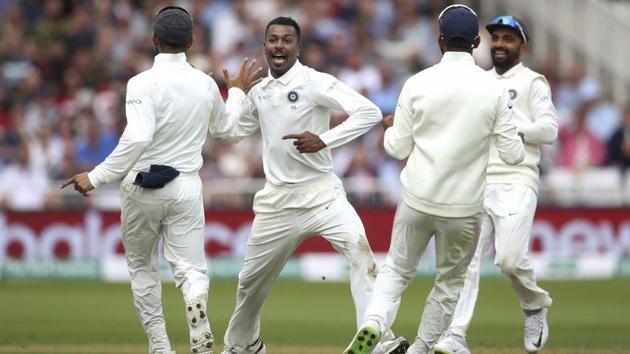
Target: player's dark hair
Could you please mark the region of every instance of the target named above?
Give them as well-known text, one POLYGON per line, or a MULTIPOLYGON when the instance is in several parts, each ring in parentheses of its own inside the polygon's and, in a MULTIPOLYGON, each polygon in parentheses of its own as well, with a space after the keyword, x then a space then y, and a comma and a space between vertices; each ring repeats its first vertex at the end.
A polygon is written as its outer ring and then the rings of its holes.
POLYGON ((164 50, 174 51, 181 52, 187 50, 186 45, 182 46, 166 41, 158 37, 157 36, 157 40, 160 47, 164 50))
POLYGON ((160 15, 164 11, 172 9, 181 11, 192 18, 192 17, 189 12, 185 9, 179 6, 165 6, 165 7, 161 9, 157 12, 156 17, 160 15))
POLYGON ((280 16, 282 17, 277 17, 269 22, 266 27, 265 32, 265 38, 267 35, 267 33, 271 25, 284 25, 293 27, 297 35, 297 39, 299 43, 301 35, 301 30, 299 25, 298 24, 293 18, 289 17, 284 17, 280 16))
POLYGON ((467 51, 471 49, 471 43, 469 43, 466 39, 457 37, 456 38, 452 38, 445 43, 446 47, 450 49, 461 50, 467 50, 467 51))
MULTIPOLYGON (((157 38, 159 46, 164 49, 168 49, 169 51, 182 52, 187 50, 187 44, 183 45, 174 43, 163 39, 158 36, 157 38)), ((157 21, 159 16, 164 12, 168 10, 176 10, 181 12, 190 18, 192 23, 192 17, 188 11, 182 7, 178 6, 165 6, 156 13, 154 21, 157 21)))

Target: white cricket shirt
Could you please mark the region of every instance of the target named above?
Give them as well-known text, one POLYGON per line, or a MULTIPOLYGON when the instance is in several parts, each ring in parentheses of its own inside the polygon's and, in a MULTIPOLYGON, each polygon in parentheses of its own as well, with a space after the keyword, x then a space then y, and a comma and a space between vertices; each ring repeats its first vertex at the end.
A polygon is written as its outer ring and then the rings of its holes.
POLYGON ((293 67, 276 80, 270 74, 250 90, 247 96, 238 88, 231 88, 226 105, 229 112, 240 112, 240 119, 229 122, 222 120, 221 125, 213 128, 219 137, 237 141, 261 129, 263 144, 263 166, 267 181, 275 185, 293 184, 307 182, 332 171, 332 159, 330 149, 341 145, 359 136, 381 121, 382 115, 378 107, 366 98, 332 76, 307 67, 296 61, 293 67), (318 135, 325 144, 325 148, 316 153, 299 153, 293 143, 294 139, 282 140, 283 135, 303 132, 308 131, 318 135), (344 122, 330 129, 330 114, 332 109, 346 112, 349 116, 344 122))
POLYGON ((514 125, 507 92, 494 77, 476 65, 472 56, 464 52, 446 52, 440 63, 418 73, 407 80, 399 97, 393 126, 385 131, 384 149, 395 159, 409 159, 401 174, 403 190, 402 199, 410 207, 429 214, 446 217, 464 217, 471 216, 481 211, 491 137, 495 135, 499 156, 510 164, 520 163, 524 155, 523 145, 514 125))
POLYGON ((499 158, 497 150, 493 143, 491 147, 487 179, 487 183, 525 184, 529 186, 537 193, 539 184, 539 164, 541 156, 539 144, 552 144, 556 140, 558 132, 558 120, 556 111, 552 101, 551 93, 548 83, 543 75, 533 71, 519 63, 500 76, 493 68, 490 72, 507 88, 514 107, 515 117, 514 121, 519 132, 524 133, 525 157, 520 164, 512 166, 506 164, 499 158))
POLYGON ((146 171, 151 164, 169 165, 182 173, 193 173, 198 171, 202 164, 201 150, 207 136, 210 120, 221 120, 225 114, 225 106, 215 81, 209 76, 191 66, 187 61, 185 53, 171 54, 160 53, 156 56, 153 67, 131 78, 127 84, 126 107, 127 125, 114 151, 88 174, 90 181, 95 188, 103 184, 124 178, 129 172, 146 171))

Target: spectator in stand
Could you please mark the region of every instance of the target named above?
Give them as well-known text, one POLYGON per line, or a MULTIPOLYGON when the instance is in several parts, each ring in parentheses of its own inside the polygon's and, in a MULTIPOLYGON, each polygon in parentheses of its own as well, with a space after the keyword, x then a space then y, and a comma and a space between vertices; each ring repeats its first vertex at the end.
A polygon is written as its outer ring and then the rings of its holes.
POLYGON ((608 142, 608 163, 618 166, 626 171, 630 166, 630 105, 625 108, 623 115, 623 120, 621 125, 613 134, 611 138, 608 142))
POLYGON ((17 148, 16 153, 12 158, 7 167, 2 169, 0 173, 0 209, 4 209, 26 211, 41 210, 47 206, 47 199, 49 182, 46 176, 45 170, 34 168, 29 159, 29 152, 26 145, 20 144, 17 148))
POLYGON ((378 68, 381 80, 381 85, 370 92, 370 99, 380 108, 384 115, 393 114, 395 110, 401 86, 401 82, 398 81, 392 66, 388 63, 383 61, 378 64, 378 68))
POLYGON ((118 137, 110 132, 104 131, 97 120, 96 120, 90 112, 83 120, 84 125, 82 134, 76 138, 76 149, 77 167, 81 170, 89 170, 93 168, 107 157, 114 149, 118 142, 118 137))
POLYGON ((594 134, 588 130, 586 123, 586 115, 588 104, 582 104, 577 110, 573 121, 571 124, 561 127, 558 138, 559 146, 559 152, 557 160, 557 164, 561 167, 573 169, 576 172, 580 172, 588 168, 595 166, 601 166, 604 162, 606 158, 606 149, 604 143, 594 134))
POLYGON ((585 105, 586 124, 588 129, 602 141, 608 141, 611 137, 618 127, 621 120, 621 113, 619 109, 610 102, 604 99, 602 95, 600 85, 594 81, 586 81, 580 88, 579 92, 581 104, 585 105))
POLYGON ((569 124, 571 120, 572 114, 577 108, 579 104, 579 89, 583 79, 583 72, 577 64, 571 62, 562 73, 561 82, 557 89, 557 94, 555 97, 556 105, 561 125, 569 124))

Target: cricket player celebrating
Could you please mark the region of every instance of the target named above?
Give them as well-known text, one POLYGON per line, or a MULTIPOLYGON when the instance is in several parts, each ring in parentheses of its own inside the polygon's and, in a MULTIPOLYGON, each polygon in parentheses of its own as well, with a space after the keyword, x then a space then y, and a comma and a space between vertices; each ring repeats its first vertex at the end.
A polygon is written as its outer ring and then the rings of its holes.
POLYGON ((541 154, 539 144, 551 144, 556 140, 558 129, 557 117, 551 98, 550 88, 544 76, 529 69, 521 64, 521 58, 528 48, 529 36, 527 28, 523 22, 510 16, 499 16, 485 26, 492 37, 491 52, 494 69, 490 71, 509 91, 514 109, 517 127, 525 142, 525 160, 517 166, 506 165, 498 158, 496 145, 491 145, 484 202, 485 215, 483 216, 479 243, 467 271, 466 281, 458 302, 453 319, 448 331, 435 347, 435 353, 464 354, 469 353, 465 339, 466 332, 470 324, 478 293, 481 261, 488 247, 493 231, 495 236, 495 262, 509 279, 520 301, 525 314, 524 345, 529 353, 541 351, 548 337, 547 310, 553 302, 548 293, 537 285, 533 269, 528 259, 529 240, 536 206, 539 174, 538 166, 541 154))
MULTIPOLYGON (((266 25, 264 50, 270 73, 246 95, 240 90, 231 87, 226 105, 230 111, 240 109, 240 119, 221 126, 219 136, 236 141, 250 135, 260 128, 263 141, 263 164, 267 182, 264 188, 255 195, 253 206, 255 215, 238 284, 235 309, 224 337, 224 354, 265 354, 266 348, 260 336, 260 316, 265 299, 285 264, 300 243, 311 235, 321 235, 349 261, 351 290, 355 306, 357 324, 361 320, 371 294, 376 273, 375 259, 368 243, 362 222, 348 201, 340 179, 332 173, 331 149, 341 145, 359 136, 381 121, 381 112, 373 103, 333 77, 304 66, 297 59, 300 49, 300 27, 292 18, 278 17, 266 25), (330 130, 330 109, 342 110, 350 116, 344 122, 330 130)), ((395 338, 389 333, 378 349, 382 353, 403 353, 408 345, 404 338, 395 338)), ((235 86, 225 69, 224 74, 228 86, 235 86)))
MULTIPOLYGON (((61 188, 73 183, 75 190, 86 196, 89 191, 104 184, 123 179, 120 189, 122 237, 130 275, 135 307, 149 341, 149 352, 153 354, 173 354, 167 333, 162 309, 158 245, 161 239, 164 244, 164 255, 170 266, 177 287, 181 288, 185 302, 192 353, 213 353, 213 338, 206 310, 209 284, 204 249, 204 231, 205 227, 201 180, 197 172, 202 164, 201 150, 209 130, 212 134, 213 121, 230 120, 217 86, 212 78, 187 63, 185 51, 192 45, 192 17, 182 7, 166 6, 155 16, 153 42, 158 52, 152 68, 131 78, 127 84, 126 103, 127 125, 116 148, 105 160, 91 171, 77 174, 66 181, 61 188)), ((234 84, 246 90, 256 83, 254 70, 249 66, 234 84)))
POLYGON ((438 18, 440 33, 439 44, 443 54, 441 62, 409 78, 400 93, 394 119, 390 115, 384 119, 384 126, 392 126, 385 131, 384 146, 388 154, 397 159, 409 159, 401 174, 403 189, 402 198, 395 215, 391 244, 385 263, 377 278, 372 299, 366 311, 365 321, 343 354, 371 354, 375 341, 391 327, 402 293, 415 276, 417 263, 432 237, 435 236, 437 274, 434 286, 427 298, 416 338, 406 353, 421 354, 432 353, 434 345, 449 324, 465 279, 466 270, 477 245, 478 225, 481 213, 490 145, 494 136, 498 155, 506 164, 515 165, 524 159, 524 148, 514 123, 508 93, 497 80, 474 64, 472 52, 480 43, 478 32, 479 23, 475 12, 464 5, 453 5, 444 9, 438 18))

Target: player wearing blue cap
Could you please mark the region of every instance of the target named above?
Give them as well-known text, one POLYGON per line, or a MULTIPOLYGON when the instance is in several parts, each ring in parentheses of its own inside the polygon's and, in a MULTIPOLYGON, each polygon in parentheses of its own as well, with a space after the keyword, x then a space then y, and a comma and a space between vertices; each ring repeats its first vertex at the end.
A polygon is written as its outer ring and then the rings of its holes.
POLYGON ((465 279, 466 270, 476 248, 479 223, 482 208, 488 158, 491 141, 495 139, 499 157, 508 164, 516 164, 522 161, 524 154, 523 144, 517 133, 507 92, 498 81, 474 63, 472 52, 480 43, 478 33, 479 23, 475 12, 464 5, 452 5, 443 10, 438 18, 440 33, 439 44, 444 55, 439 63, 411 77, 405 84, 400 94, 394 117, 386 117, 383 122, 386 127, 384 146, 388 154, 397 159, 407 159, 407 163, 401 174, 403 189, 402 200, 396 211, 390 247, 385 264, 377 277, 372 299, 366 311, 364 323, 343 354, 370 354, 375 343, 392 325, 402 293, 415 276, 417 263, 430 241, 435 236, 437 274, 434 286, 427 299, 417 334, 407 353, 420 354, 432 353, 434 344, 449 324, 465 279))
POLYGON ((537 285, 534 272, 527 256, 530 236, 537 199, 540 152, 539 144, 551 144, 556 140, 558 129, 557 117, 551 98, 550 88, 544 76, 529 69, 521 64, 521 56, 527 52, 529 37, 528 29, 522 21, 511 16, 498 16, 485 26, 492 37, 490 50, 494 67, 490 72, 508 88, 515 113, 515 121, 525 144, 525 160, 517 166, 506 165, 497 156, 497 148, 492 144, 487 174, 487 184, 484 200, 484 211, 478 247, 467 271, 466 281, 458 302, 451 325, 443 338, 435 345, 435 353, 454 354, 470 354, 465 338, 471 320, 479 289, 479 276, 481 261, 488 247, 493 231, 495 236, 495 262, 508 277, 518 297, 525 314, 524 346, 529 353, 541 351, 548 337, 547 310, 553 301, 548 293, 537 285))

